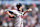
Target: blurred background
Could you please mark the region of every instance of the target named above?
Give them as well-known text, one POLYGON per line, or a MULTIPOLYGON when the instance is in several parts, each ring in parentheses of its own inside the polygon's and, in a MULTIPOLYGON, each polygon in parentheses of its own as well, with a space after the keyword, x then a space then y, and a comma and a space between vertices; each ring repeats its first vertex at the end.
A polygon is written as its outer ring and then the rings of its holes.
POLYGON ((24 19, 23 24, 24 22, 24 27, 40 27, 40 0, 0 0, 0 27, 14 27, 13 23, 14 25, 14 19, 13 18, 9 18, 7 14, 6 13, 7 10, 11 10, 14 5, 14 9, 17 9, 16 6, 17 3, 19 3, 23 4, 23 10, 26 11, 28 7, 30 10, 30 8, 34 10, 32 12, 28 12, 24 15, 24 19))

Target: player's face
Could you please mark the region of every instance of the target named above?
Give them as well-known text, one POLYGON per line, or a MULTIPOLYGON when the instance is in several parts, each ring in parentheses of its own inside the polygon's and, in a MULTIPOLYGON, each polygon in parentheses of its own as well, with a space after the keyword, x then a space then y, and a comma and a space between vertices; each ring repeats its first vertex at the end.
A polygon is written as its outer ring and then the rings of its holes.
POLYGON ((22 5, 19 9, 21 12, 23 7, 22 8, 22 5))
POLYGON ((23 8, 21 5, 21 10, 23 8))

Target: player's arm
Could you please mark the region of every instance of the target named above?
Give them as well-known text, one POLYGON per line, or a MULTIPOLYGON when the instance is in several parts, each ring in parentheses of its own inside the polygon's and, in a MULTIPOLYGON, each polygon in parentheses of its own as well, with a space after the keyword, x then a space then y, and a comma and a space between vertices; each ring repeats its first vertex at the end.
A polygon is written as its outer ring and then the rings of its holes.
POLYGON ((14 11, 10 10, 6 12, 8 13, 6 14, 8 14, 10 18, 15 18, 17 16, 12 12, 14 11))
POLYGON ((9 16, 14 16, 10 14, 8 10, 7 13, 9 16))
POLYGON ((32 10, 33 9, 29 9, 25 11, 24 11, 23 15, 27 12, 31 12, 32 10))

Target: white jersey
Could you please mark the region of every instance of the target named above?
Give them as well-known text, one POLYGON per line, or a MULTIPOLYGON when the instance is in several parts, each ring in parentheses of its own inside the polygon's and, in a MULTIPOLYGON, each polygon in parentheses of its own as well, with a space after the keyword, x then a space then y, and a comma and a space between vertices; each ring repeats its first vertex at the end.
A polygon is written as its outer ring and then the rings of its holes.
POLYGON ((20 13, 19 11, 15 10, 10 10, 14 13, 18 15, 17 16, 15 20, 15 25, 14 23, 15 27, 23 27, 23 17, 22 19, 23 13, 22 12, 20 13))

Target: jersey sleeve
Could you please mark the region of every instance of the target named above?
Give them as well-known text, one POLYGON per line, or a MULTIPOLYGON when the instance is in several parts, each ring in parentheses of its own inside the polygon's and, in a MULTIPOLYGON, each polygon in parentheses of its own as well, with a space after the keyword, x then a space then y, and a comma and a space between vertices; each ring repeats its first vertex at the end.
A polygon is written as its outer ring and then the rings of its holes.
POLYGON ((11 11, 15 14, 19 15, 20 13, 16 10, 9 10, 11 11))

